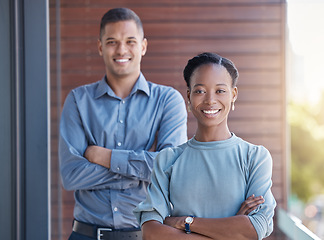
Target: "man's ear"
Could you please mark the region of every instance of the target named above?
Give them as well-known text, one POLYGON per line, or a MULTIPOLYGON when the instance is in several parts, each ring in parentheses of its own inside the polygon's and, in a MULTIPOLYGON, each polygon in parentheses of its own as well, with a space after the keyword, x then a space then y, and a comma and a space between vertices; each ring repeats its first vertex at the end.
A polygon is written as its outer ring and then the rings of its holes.
POLYGON ((146 38, 144 38, 142 42, 142 56, 144 56, 146 54, 147 48, 148 43, 146 38))
POLYGON ((97 42, 97 47, 99 55, 102 56, 102 44, 99 38, 97 42))

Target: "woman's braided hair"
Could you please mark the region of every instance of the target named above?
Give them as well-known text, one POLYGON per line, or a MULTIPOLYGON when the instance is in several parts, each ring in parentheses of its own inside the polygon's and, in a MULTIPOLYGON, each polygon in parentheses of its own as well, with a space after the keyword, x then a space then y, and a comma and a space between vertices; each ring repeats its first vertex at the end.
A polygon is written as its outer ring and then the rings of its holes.
POLYGON ((198 55, 189 60, 185 68, 184 67, 183 75, 187 85, 190 90, 190 79, 194 71, 199 67, 203 65, 210 64, 215 64, 220 65, 226 68, 232 79, 232 87, 236 86, 239 74, 237 69, 232 61, 217 54, 208 52, 206 52, 198 55))

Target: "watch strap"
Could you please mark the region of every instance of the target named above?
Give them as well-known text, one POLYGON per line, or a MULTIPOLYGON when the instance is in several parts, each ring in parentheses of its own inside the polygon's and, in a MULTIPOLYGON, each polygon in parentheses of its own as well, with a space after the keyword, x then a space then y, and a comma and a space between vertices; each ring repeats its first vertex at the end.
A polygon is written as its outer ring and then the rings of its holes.
MULTIPOLYGON (((189 234, 190 232, 191 234, 190 225, 192 222, 190 224, 186 222, 185 225, 185 232, 189 234)), ((194 218, 193 216, 189 216, 189 217, 194 218)))

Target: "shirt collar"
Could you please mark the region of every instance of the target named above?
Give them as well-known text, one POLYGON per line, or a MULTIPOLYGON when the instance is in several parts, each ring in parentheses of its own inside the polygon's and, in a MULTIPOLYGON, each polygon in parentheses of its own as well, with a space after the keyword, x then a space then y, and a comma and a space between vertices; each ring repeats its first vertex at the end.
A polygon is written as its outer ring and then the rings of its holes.
MULTIPOLYGON (((113 97, 118 98, 115 94, 113 90, 111 88, 107 83, 106 78, 106 76, 104 76, 99 83, 95 93, 95 98, 98 98, 102 96, 107 93, 108 95, 113 97)), ((150 96, 150 90, 147 82, 143 74, 141 72, 140 75, 135 84, 130 94, 130 96, 134 94, 138 91, 142 91, 143 92, 148 96, 150 96)))

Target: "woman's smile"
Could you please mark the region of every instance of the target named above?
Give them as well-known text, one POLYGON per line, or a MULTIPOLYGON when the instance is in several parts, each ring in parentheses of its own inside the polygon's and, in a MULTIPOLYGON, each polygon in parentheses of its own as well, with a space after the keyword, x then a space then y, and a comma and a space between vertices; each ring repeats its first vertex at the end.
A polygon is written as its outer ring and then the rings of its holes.
POLYGON ((220 109, 210 109, 206 110, 202 110, 202 112, 207 116, 205 117, 211 118, 209 117, 214 117, 222 110, 220 109))

